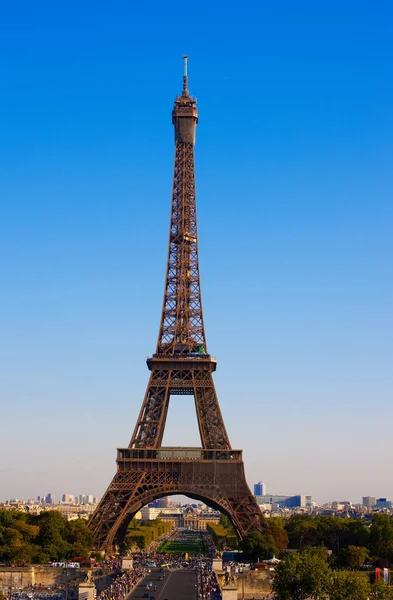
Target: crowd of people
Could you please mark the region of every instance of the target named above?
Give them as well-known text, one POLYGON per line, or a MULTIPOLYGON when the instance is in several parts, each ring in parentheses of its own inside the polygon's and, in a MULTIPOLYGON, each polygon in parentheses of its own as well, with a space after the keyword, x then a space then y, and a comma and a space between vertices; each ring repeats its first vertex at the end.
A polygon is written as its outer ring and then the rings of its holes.
MULTIPOLYGON (((172 530, 150 544, 147 550, 134 555, 133 568, 127 571, 122 570, 122 558, 107 556, 93 567, 89 576, 96 583, 99 592, 101 586, 98 581, 102 582, 101 585, 107 585, 107 577, 111 583, 97 594, 97 600, 124 600, 129 593, 150 573, 152 568, 156 569, 154 578, 160 580, 166 578, 167 568, 176 569, 185 567, 195 570, 197 577, 197 588, 199 600, 221 600, 220 589, 215 575, 212 569, 212 559, 215 554, 215 547, 212 539, 208 534, 204 533, 205 546, 208 550, 207 555, 198 554, 173 553, 169 554, 157 551, 163 543, 173 537, 180 540, 188 541, 190 534, 172 530)), ((44 598, 48 600, 77 600, 77 584, 70 585, 70 580, 67 585, 55 585, 51 587, 31 586, 24 590, 13 590, 13 595, 6 594, 9 600, 40 600, 44 598)), ((147 577, 147 588, 154 594, 156 586, 150 583, 147 577)))
POLYGON ((199 567, 198 576, 198 592, 199 600, 222 600, 221 591, 215 574, 211 568, 211 563, 209 562, 203 567, 199 567))
POLYGON ((124 573, 119 577, 108 587, 99 594, 97 598, 99 600, 123 600, 138 582, 140 580, 148 574, 149 570, 147 567, 139 566, 131 570, 124 573))
MULTIPOLYGON (((215 551, 214 543, 210 536, 205 535, 208 551, 208 556, 202 555, 191 555, 185 559, 184 553, 177 554, 173 553, 169 555, 158 551, 163 542, 176 535, 180 532, 172 531, 165 534, 150 544, 147 550, 134 556, 134 567, 132 571, 127 571, 121 575, 107 588, 99 594, 97 600, 123 600, 136 585, 142 579, 148 575, 152 567, 160 567, 164 564, 176 569, 183 566, 194 569, 197 574, 197 588, 199 600, 221 600, 221 591, 217 580, 212 568, 212 561, 215 551)), ((121 564, 114 559, 106 559, 111 570, 121 569, 121 564)), ((165 569, 160 569, 162 577, 165 577, 165 569)))

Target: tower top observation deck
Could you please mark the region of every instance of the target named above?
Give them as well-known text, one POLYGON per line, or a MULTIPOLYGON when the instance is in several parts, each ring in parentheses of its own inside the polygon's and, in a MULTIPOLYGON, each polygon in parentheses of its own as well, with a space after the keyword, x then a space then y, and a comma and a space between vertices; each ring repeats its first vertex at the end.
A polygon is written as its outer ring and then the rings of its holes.
POLYGON ((172 122, 175 128, 175 141, 195 144, 195 130, 198 119, 198 112, 196 104, 196 99, 189 94, 188 85, 187 65, 188 57, 186 54, 183 58, 184 63, 183 86, 182 95, 175 97, 174 107, 172 113, 172 122))

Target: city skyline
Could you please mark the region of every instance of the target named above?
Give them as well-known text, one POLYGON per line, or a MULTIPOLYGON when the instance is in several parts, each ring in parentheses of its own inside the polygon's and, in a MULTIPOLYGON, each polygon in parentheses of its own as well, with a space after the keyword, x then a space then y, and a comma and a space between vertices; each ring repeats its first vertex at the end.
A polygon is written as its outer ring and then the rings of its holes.
MULTIPOLYGON (((8 498, 0 498, 0 503, 7 503, 11 504, 16 503, 40 503, 56 505, 59 504, 90 504, 97 504, 101 498, 88 494, 71 494, 62 492, 58 494, 50 492, 46 494, 36 496, 28 495, 24 498, 15 496, 8 498), (52 499, 48 500, 49 496, 52 499)), ((370 508, 374 507, 383 508, 391 508, 392 501, 385 496, 377 495, 373 496, 363 496, 359 499, 345 498, 343 496, 333 497, 325 502, 315 503, 318 506, 334 503, 343 503, 348 502, 353 505, 362 505, 370 508)), ((268 498, 273 497, 302 498, 312 498, 311 495, 300 493, 299 495, 292 493, 293 490, 284 494, 275 492, 269 493, 266 492, 266 484, 262 484, 265 486, 265 494, 258 496, 255 492, 255 484, 254 487, 254 494, 260 503, 262 497, 268 498)), ((162 497, 158 502, 159 504, 166 505, 168 501, 182 504, 187 503, 193 504, 196 500, 185 495, 174 494, 162 497)))
MULTIPOLYGON (((0 146, 2 287, 7 291, 0 300, 3 336, 0 372, 4 432, 0 440, 0 499, 40 494, 43 489, 87 489, 101 498, 115 470, 116 447, 127 446, 149 378, 144 359, 155 350, 163 289, 173 158, 171 108, 181 80, 181 54, 190 53, 189 86, 199 103, 196 155, 202 293, 209 351, 219 360, 215 378, 220 404, 233 448, 243 448, 247 479, 251 485, 263 475, 270 493, 311 494, 319 503, 332 499, 361 499, 366 492, 393 498, 393 483, 386 478, 386 465, 391 460, 390 419, 392 412, 392 194, 391 152, 393 87, 387 74, 393 57, 389 27, 375 24, 370 13, 356 26, 305 24, 300 10, 297 23, 267 26, 263 6, 245 34, 237 17, 228 15, 228 27, 224 32, 218 10, 207 25, 197 19, 180 39, 169 39, 187 15, 152 26, 148 40, 135 25, 134 13, 124 5, 125 17, 78 11, 79 24, 59 18, 61 8, 31 14, 26 2, 26 12, 7 7, 0 40, 4 95, 0 100, 2 131, 0 146), (234 45, 233 37, 239 32, 242 43, 234 45), (204 30, 205 47, 197 41, 204 30)), ((200 445, 193 405, 172 397, 164 445, 200 445)), ((149 16, 137 7, 141 20, 149 16)))

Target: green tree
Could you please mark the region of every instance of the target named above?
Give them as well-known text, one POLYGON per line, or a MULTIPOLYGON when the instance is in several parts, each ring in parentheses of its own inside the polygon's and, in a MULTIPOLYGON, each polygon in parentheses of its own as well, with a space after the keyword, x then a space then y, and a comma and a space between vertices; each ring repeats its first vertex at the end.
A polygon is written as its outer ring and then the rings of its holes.
POLYGON ((305 548, 302 552, 287 554, 282 561, 276 568, 273 585, 273 591, 277 600, 302 600, 306 598, 311 598, 314 600, 323 600, 327 598, 327 591, 331 577, 331 572, 328 563, 328 556, 326 550, 322 548, 315 549, 305 548))
POLYGON ((285 522, 285 529, 288 534, 290 548, 299 549, 308 546, 324 546, 331 550, 337 556, 340 550, 350 545, 362 547, 367 547, 370 551, 370 531, 367 523, 361 520, 355 519, 347 519, 328 516, 295 515, 285 522))
POLYGON ((225 514, 221 514, 220 517, 219 524, 223 526, 224 528, 229 529, 227 528, 232 528, 232 525, 230 520, 225 514))
POLYGON ((383 582, 379 582, 381 583, 373 584, 371 587, 372 597, 377 599, 378 600, 393 600, 393 591, 392 587, 387 584, 383 582))
POLYGON ((355 545, 350 545, 342 551, 342 558, 345 565, 349 567, 358 569, 363 566, 366 559, 368 555, 368 549, 364 547, 354 546, 355 545))
POLYGON ((93 542, 92 532, 87 528, 87 524, 85 520, 81 519, 78 519, 67 523, 65 536, 68 543, 71 544, 70 553, 73 556, 68 556, 68 558, 77 557, 81 557, 88 558, 90 554, 93 542))
POLYGON ((363 520, 355 519, 340 519, 343 523, 339 534, 341 547, 346 547, 350 545, 369 548, 369 542, 370 532, 368 523, 363 520))
POLYGON ((377 557, 391 561, 393 560, 393 519, 388 515, 377 513, 373 515, 370 531, 370 547, 371 553, 377 557))
POLYGON ((22 514, 18 511, 14 509, 10 510, 0 510, 0 526, 6 527, 10 527, 13 525, 14 521, 20 518, 22 514))
POLYGON ((30 543, 26 542, 22 542, 21 544, 10 549, 9 554, 9 558, 11 562, 23 565, 27 565, 31 563, 33 558, 33 547, 30 543))
POLYGON ((288 535, 284 528, 284 523, 282 518, 275 517, 270 519, 267 527, 267 531, 272 537, 274 541, 275 550, 276 554, 288 548, 288 535))
POLYGON ((92 536, 86 526, 86 521, 79 519, 68 523, 58 511, 50 511, 36 515, 30 515, 13 510, 9 511, 0 511, 0 559, 9 562, 15 562, 23 564, 38 563, 46 563, 52 560, 68 559, 77 556, 89 557, 92 544, 92 536))
POLYGON ((44 565, 50 562, 50 557, 48 553, 46 552, 41 548, 35 545, 32 548, 32 563, 44 565))
POLYGON ((223 550, 224 547, 237 548, 238 546, 238 542, 237 537, 234 531, 232 526, 226 529, 223 525, 211 523, 207 525, 207 529, 213 539, 216 546, 219 550, 223 550))
POLYGON ((278 553, 278 549, 275 543, 274 537, 268 532, 253 531, 242 540, 242 547, 243 551, 249 559, 256 561, 272 558, 272 556, 278 553))
POLYGON ((329 589, 329 596, 330 600, 367 600, 369 594, 370 588, 367 577, 363 574, 340 571, 333 574, 332 580, 329 589))
POLYGON ((23 535, 24 539, 31 540, 35 538, 39 535, 40 529, 37 525, 31 525, 27 523, 22 519, 20 518, 15 520, 13 524, 13 528, 20 532, 23 535))
POLYGON ((316 519, 307 515, 295 515, 289 519, 285 525, 289 540, 289 547, 295 549, 299 549, 308 545, 315 546, 319 543, 316 519))

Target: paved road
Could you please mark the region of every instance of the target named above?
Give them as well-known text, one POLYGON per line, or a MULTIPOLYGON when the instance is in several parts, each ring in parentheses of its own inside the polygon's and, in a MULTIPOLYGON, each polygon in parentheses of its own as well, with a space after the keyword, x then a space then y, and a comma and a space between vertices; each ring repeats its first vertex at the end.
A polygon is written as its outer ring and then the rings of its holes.
POLYGON ((197 576, 195 570, 185 569, 181 569, 177 570, 173 569, 165 570, 165 577, 161 582, 158 578, 164 574, 157 569, 152 569, 152 571, 134 590, 127 598, 127 600, 141 600, 144 598, 147 600, 154 596, 154 600, 196 600, 197 594, 196 584, 197 582, 197 576), (146 590, 146 583, 151 581, 154 587, 146 590), (148 596, 144 596, 147 592, 148 596), (153 589, 156 585, 156 590, 153 589))

